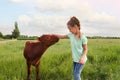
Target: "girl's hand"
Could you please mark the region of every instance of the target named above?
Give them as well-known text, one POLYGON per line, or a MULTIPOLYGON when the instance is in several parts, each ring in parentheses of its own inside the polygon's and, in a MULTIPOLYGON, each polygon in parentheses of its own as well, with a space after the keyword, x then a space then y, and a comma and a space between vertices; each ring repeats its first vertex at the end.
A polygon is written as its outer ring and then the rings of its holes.
POLYGON ((82 56, 80 60, 79 59, 79 64, 84 64, 84 58, 82 56))

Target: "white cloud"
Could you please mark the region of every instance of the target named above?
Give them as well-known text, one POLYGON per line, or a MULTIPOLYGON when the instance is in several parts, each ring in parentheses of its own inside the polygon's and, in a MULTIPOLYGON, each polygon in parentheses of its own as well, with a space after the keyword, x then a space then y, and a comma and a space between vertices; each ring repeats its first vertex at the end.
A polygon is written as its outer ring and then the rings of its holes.
POLYGON ((56 0, 53 1, 47 0, 48 1, 44 0, 37 0, 36 3, 37 1, 36 6, 36 8, 40 10, 41 11, 50 11, 50 10, 54 11, 58 11, 63 9, 63 6, 62 6, 60 1, 56 0))
POLYGON ((60 0, 62 1, 58 0, 60 1, 56 0, 51 1, 49 0, 37 0, 35 4, 35 8, 39 11, 48 12, 52 12, 56 14, 57 13, 64 13, 68 15, 72 15, 76 14, 81 16, 86 15, 87 15, 91 14, 91 10, 92 10, 90 5, 86 2, 83 0, 60 0))
POLYGON ((108 15, 110 14, 102 13, 95 13, 92 15, 91 16, 89 19, 90 22, 103 23, 107 23, 112 24, 116 22, 117 20, 118 19, 114 16, 108 15))
POLYGON ((51 0, 53 1, 47 0, 36 0, 36 5, 34 5, 38 8, 40 9, 38 10, 49 11, 62 11, 60 10, 70 9, 73 4, 73 2, 76 3, 76 1, 78 2, 78 0, 72 0, 71 1, 67 0, 60 0, 62 1, 58 0, 51 0))
MULTIPOLYGON (((111 33, 111 32, 115 33, 116 32, 120 32, 118 28, 119 28, 120 24, 117 24, 117 17, 109 15, 108 13, 104 12, 99 13, 94 10, 94 6, 93 8, 87 1, 83 0, 51 0, 53 1, 47 0, 35 0, 37 1, 31 0, 33 4, 33 5, 30 6, 34 6, 33 8, 38 11, 35 13, 30 13, 30 16, 26 14, 24 15, 19 16, 19 19, 20 23, 23 27, 22 26, 21 30, 24 34, 31 35, 37 35, 45 33, 54 33, 67 34, 68 32, 66 25, 66 23, 69 19, 71 16, 75 16, 79 18, 81 22, 82 28, 83 26, 82 30, 83 32, 89 35, 90 34, 104 34, 106 32, 111 33)), ((26 0, 22 0, 20 1, 24 1, 26 0)), ((19 1, 19 0, 15 0, 17 1, 19 1)))
MULTIPOLYGON (((22 25, 20 26, 25 26, 21 28, 22 32, 24 29, 26 30, 30 33, 29 31, 33 32, 33 31, 38 34, 35 35, 38 35, 46 33, 59 33, 63 34, 63 33, 67 32, 66 21, 67 17, 63 16, 51 15, 53 16, 42 14, 36 14, 30 17, 23 15, 24 16, 20 16, 19 21, 22 25), (25 25, 26 24, 28 25, 25 25)), ((31 35, 33 34, 28 34, 31 35)))
POLYGON ((0 25, 0 33, 1 31, 3 35, 10 34, 12 33, 13 29, 12 27, 6 27, 9 25, 0 25), (1 28, 1 26, 2 26, 2 27, 1 28))
POLYGON ((29 16, 25 15, 22 15, 18 17, 21 24, 26 25, 24 26, 28 26, 31 21, 31 18, 29 16))
POLYGON ((9 1, 17 3, 27 1, 25 0, 9 0, 9 1))

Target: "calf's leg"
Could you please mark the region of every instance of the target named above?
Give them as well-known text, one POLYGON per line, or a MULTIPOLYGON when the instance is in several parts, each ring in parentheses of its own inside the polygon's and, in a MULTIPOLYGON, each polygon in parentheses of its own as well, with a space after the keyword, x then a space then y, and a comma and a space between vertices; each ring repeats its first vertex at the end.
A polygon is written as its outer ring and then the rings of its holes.
POLYGON ((28 61, 27 63, 28 72, 27 76, 27 80, 30 80, 30 74, 32 70, 31 69, 31 65, 28 61))
POLYGON ((37 61, 36 66, 35 64, 36 70, 36 80, 40 80, 39 75, 39 67, 40 61, 37 61))

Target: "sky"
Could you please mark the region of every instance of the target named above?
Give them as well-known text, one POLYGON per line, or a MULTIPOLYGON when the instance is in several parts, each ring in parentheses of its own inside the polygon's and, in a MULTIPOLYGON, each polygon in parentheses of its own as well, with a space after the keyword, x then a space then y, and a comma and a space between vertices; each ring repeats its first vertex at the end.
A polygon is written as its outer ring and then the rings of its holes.
POLYGON ((81 31, 84 35, 89 36, 103 36, 120 37, 120 9, 119 11, 120 5, 119 6, 120 1, 118 0, 1 0, 0 5, 0 32, 1 32, 4 34, 2 35, 11 34, 14 28, 14 24, 16 20, 18 23, 18 25, 21 35, 35 36, 39 36, 43 34, 68 34, 69 32, 69 31, 66 24, 69 19, 73 16, 76 16, 80 21, 81 27, 81 31))

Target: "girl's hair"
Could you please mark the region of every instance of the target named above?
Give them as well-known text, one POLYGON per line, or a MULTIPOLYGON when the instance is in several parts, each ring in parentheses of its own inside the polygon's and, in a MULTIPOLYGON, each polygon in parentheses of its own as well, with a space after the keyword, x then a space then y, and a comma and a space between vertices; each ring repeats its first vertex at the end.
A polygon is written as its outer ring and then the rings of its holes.
POLYGON ((70 18, 70 19, 67 23, 67 25, 69 25, 73 27, 76 25, 77 25, 80 30, 80 21, 74 16, 70 18))

